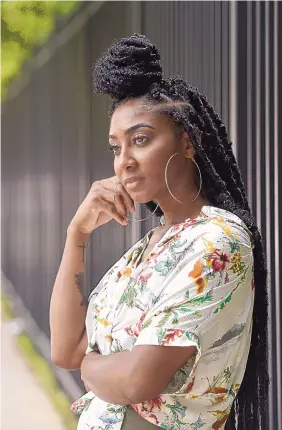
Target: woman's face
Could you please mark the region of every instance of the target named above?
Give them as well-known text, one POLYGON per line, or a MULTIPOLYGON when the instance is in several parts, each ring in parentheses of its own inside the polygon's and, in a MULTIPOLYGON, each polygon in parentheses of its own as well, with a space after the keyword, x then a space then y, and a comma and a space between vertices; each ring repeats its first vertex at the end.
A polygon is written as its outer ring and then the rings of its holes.
POLYGON ((109 135, 109 143, 114 155, 114 170, 121 183, 135 202, 144 203, 153 200, 160 202, 169 195, 165 182, 165 170, 168 160, 174 153, 178 152, 169 163, 167 173, 167 179, 173 194, 177 196, 177 192, 191 177, 185 156, 190 151, 192 156, 194 151, 189 142, 187 133, 183 133, 182 137, 176 133, 176 128, 171 120, 163 115, 149 110, 142 99, 131 99, 117 107, 112 116, 109 135), (127 184, 123 181, 133 176, 142 178, 139 182, 133 185, 127 184))

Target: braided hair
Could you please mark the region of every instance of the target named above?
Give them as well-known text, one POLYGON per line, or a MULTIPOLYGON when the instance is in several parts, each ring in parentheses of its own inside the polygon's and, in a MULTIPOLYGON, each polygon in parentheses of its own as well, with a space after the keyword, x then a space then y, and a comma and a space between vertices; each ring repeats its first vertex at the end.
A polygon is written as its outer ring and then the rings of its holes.
MULTIPOLYGON (((267 350, 268 346, 267 331, 268 319, 267 272, 263 241, 251 211, 238 165, 235 158, 225 125, 209 103, 205 95, 201 94, 198 89, 188 84, 179 76, 163 78, 159 51, 146 36, 135 33, 130 37, 120 39, 114 42, 92 67, 93 86, 96 93, 109 94, 113 100, 109 110, 110 117, 119 104, 133 98, 141 98, 160 113, 169 116, 181 129, 187 132, 196 152, 195 157, 202 174, 203 195, 207 196, 212 205, 234 213, 245 223, 252 235, 254 262, 254 279, 256 290, 253 314, 253 323, 251 343, 247 364, 243 380, 225 425, 225 430, 248 430, 267 428, 268 412, 268 389, 269 383, 267 350)), ((145 204, 152 213, 157 205, 153 200, 145 204)), ((164 215, 160 207, 155 213, 158 216, 164 215)))

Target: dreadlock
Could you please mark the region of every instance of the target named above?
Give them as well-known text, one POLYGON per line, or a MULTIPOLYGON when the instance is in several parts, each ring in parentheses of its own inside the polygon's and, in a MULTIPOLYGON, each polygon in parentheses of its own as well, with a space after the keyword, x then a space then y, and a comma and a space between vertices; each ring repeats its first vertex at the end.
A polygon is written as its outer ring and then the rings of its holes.
MULTIPOLYGON (((267 332, 268 320, 267 272, 263 241, 251 211, 242 179, 225 126, 204 95, 196 88, 188 84, 179 76, 163 78, 159 52, 146 36, 135 34, 130 37, 115 41, 111 46, 100 58, 92 70, 94 92, 111 95, 113 101, 109 110, 110 117, 117 106, 132 98, 141 98, 160 113, 169 116, 181 129, 187 132, 196 152, 195 157, 202 174, 203 193, 213 205, 231 212, 239 217, 245 223, 252 235, 254 262, 254 279, 256 290, 254 306, 251 344, 246 368, 243 380, 238 393, 233 402, 231 411, 224 428, 228 430, 251 430, 268 427, 268 388, 269 384, 268 365, 268 336, 267 332)), ((156 202, 150 201, 145 204, 152 213, 156 208, 156 202)), ((158 217, 164 214, 159 207, 155 213, 158 217)))

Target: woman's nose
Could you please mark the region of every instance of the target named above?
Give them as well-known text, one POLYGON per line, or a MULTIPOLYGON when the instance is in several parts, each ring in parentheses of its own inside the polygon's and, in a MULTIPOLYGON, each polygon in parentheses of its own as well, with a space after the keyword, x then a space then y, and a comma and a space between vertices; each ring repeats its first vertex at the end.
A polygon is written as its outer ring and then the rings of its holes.
POLYGON ((131 149, 126 148, 121 150, 119 160, 118 158, 119 165, 121 169, 126 169, 130 166, 134 165, 135 163, 135 159, 134 161, 133 155, 130 150, 131 149))

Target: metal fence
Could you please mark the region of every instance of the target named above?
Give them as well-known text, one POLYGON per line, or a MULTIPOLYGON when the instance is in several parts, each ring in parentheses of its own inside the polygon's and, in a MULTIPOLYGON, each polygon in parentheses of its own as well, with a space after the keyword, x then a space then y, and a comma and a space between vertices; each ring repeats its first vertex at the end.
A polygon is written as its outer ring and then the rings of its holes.
MULTIPOLYGON (((264 238, 271 275, 269 287, 271 297, 270 346, 271 355, 270 370, 273 378, 270 393, 270 410, 269 429, 282 430, 281 412, 279 406, 281 395, 281 298, 279 288, 281 276, 279 250, 282 240, 279 224, 281 220, 281 174, 279 170, 280 153, 277 139, 282 125, 280 104, 281 96, 281 3, 251 2, 144 2, 108 2, 83 2, 76 14, 64 25, 60 25, 54 35, 27 66, 22 76, 10 89, 9 96, 2 108, 2 269, 42 331, 49 337, 49 306, 52 289, 63 252, 67 226, 94 181, 114 174, 112 158, 106 149, 109 122, 107 115, 109 102, 107 97, 92 95, 90 69, 92 64, 114 39, 137 32, 145 33, 161 50, 165 75, 179 74, 206 94, 228 126, 253 210, 264 238)), ((89 245, 86 273, 87 284, 90 292, 108 268, 135 242, 157 223, 153 219, 124 228, 112 221, 94 232, 89 245)), ((79 382, 79 375, 73 371, 74 378, 79 382)), ((143 208, 137 216, 145 215, 143 208)))

